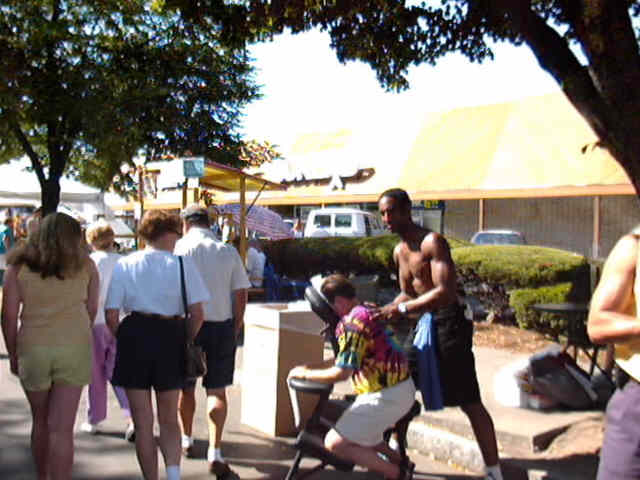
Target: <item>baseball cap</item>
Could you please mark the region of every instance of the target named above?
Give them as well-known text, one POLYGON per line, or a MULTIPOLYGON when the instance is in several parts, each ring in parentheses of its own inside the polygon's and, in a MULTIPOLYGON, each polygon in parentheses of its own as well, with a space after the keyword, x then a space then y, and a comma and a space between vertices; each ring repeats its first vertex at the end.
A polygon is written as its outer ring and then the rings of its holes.
POLYGON ((208 220, 209 218, 208 212, 206 208, 197 204, 193 204, 186 207, 181 211, 180 216, 183 219, 188 220, 192 220, 201 219, 208 220))

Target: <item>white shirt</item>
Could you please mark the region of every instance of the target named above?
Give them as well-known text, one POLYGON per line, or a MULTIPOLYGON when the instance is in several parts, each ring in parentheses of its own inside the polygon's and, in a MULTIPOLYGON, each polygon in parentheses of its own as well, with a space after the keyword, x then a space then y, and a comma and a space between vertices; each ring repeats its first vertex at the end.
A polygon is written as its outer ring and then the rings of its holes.
POLYGON ((262 287, 263 283, 263 276, 266 257, 264 253, 251 246, 247 253, 247 270, 251 284, 255 287, 262 287))
MULTIPOLYGON (((104 308, 109 309, 119 309, 127 312, 136 311, 167 316, 184 315, 181 288, 179 258, 172 253, 148 247, 142 251, 138 251, 120 259, 114 268, 104 308)), ((193 262, 190 258, 184 258, 184 265, 185 282, 188 305, 208 301, 210 296, 201 276, 193 262)))
POLYGON ((191 227, 185 236, 177 242, 174 252, 178 255, 183 255, 194 262, 203 278, 211 298, 204 306, 204 313, 205 321, 220 322, 232 318, 233 314, 232 300, 234 291, 251 287, 241 259, 236 249, 231 245, 218 241, 210 230, 198 227, 191 227))
POLYGON ((116 253, 101 251, 95 251, 90 256, 96 265, 99 274, 100 284, 98 310, 95 318, 94 325, 105 324, 104 306, 113 271, 121 255, 116 253))

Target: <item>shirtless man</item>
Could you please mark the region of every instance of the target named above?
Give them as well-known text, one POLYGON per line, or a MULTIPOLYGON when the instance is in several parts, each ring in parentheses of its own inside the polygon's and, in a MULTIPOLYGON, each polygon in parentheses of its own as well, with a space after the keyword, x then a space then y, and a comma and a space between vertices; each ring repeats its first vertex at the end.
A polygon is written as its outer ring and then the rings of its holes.
POLYGON ((473 324, 464 317, 464 309, 458 304, 455 266, 451 257, 449 245, 442 235, 414 224, 411 217, 411 201, 407 193, 400 189, 391 189, 382 193, 379 199, 379 210, 386 226, 402 238, 394 249, 393 256, 398 269, 398 275, 401 292, 391 303, 378 309, 375 317, 394 323, 404 317, 417 318, 430 311, 436 323, 438 342, 438 357, 444 406, 459 406, 469 419, 486 466, 486 480, 503 480, 498 460, 497 444, 492 418, 482 403, 476 374, 472 343, 473 324))
POLYGON ((597 344, 615 345, 615 362, 628 378, 616 391, 608 402, 606 414, 606 425, 597 477, 598 480, 627 480, 640 478, 640 295, 640 278, 637 273, 640 262, 640 225, 619 240, 609 255, 603 269, 601 278, 591 300, 588 322, 588 332, 592 341, 597 344))

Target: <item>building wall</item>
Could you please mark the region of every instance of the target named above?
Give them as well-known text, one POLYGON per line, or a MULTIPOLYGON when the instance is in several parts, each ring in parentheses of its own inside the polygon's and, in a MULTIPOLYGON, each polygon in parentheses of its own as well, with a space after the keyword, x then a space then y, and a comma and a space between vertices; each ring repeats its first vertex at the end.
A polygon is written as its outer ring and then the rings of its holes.
POLYGON ((640 202, 638 198, 634 196, 616 196, 614 197, 603 197, 601 209, 601 243, 602 257, 609 253, 621 235, 628 232, 634 227, 640 223, 640 202))
MULTIPOLYGON (((485 200, 485 229, 510 229, 523 232, 529 244, 548 246, 576 252, 589 257, 593 254, 593 197, 564 197, 562 198, 506 199, 485 200)), ((608 255, 618 238, 640 222, 640 204, 635 196, 601 196, 601 233, 599 257, 604 258, 608 255)), ((445 234, 459 238, 469 240, 478 227, 479 202, 475 200, 446 201, 445 226, 445 234)))
POLYGON ((451 236, 463 240, 470 240, 471 236, 477 231, 479 204, 478 200, 445 200, 444 227, 444 235, 451 236))

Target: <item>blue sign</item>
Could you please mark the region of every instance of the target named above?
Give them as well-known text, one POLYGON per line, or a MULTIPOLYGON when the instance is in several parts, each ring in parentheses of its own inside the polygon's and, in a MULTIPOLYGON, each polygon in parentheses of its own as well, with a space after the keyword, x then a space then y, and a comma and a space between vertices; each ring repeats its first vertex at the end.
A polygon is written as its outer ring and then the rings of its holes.
POLYGON ((188 157, 183 159, 183 172, 185 178, 200 178, 204 176, 204 157, 188 157))

